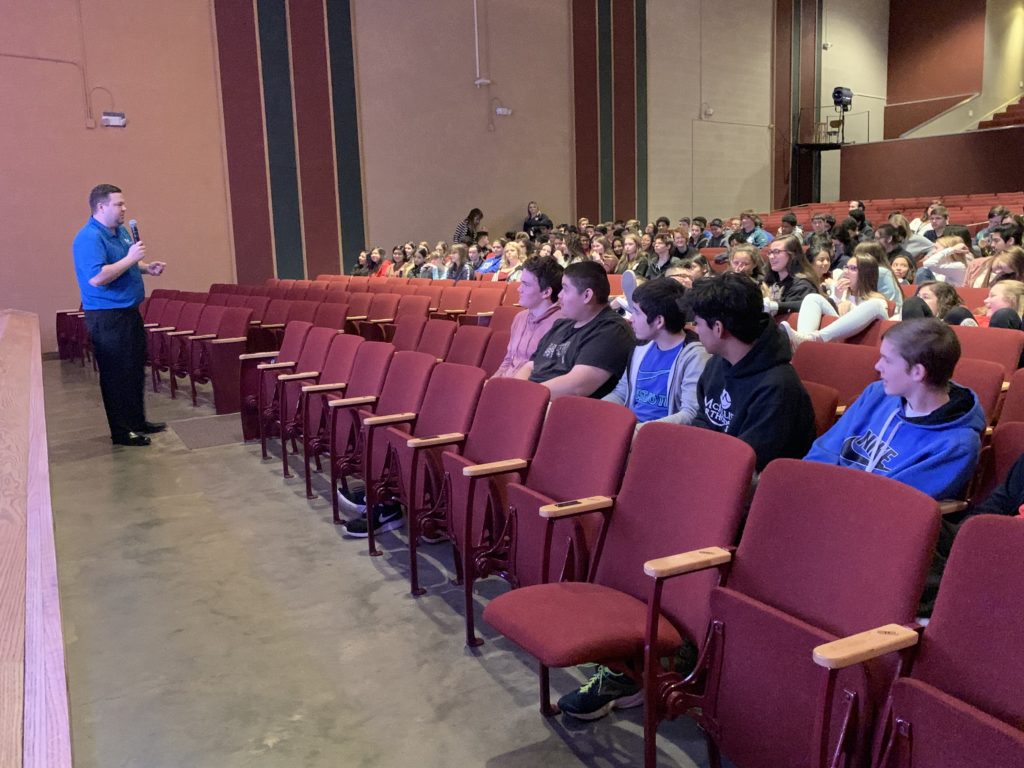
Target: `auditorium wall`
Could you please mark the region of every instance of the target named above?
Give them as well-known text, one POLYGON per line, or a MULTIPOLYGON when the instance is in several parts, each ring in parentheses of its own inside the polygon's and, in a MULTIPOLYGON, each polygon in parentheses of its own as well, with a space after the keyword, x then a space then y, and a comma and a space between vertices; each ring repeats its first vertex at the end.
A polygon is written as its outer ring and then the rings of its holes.
MULTIPOLYGON (((978 122, 1001 110, 1009 103, 1019 100, 1024 94, 1024 0, 987 0, 984 25, 982 89, 978 96, 954 107, 909 133, 911 137, 935 136, 963 131, 977 126, 978 122)), ((952 61, 960 56, 951 56, 952 61)))
POLYGON ((0 255, 0 305, 40 314, 44 352, 56 349, 52 318, 56 309, 78 306, 79 297, 72 266, 71 240, 88 218, 87 193, 96 183, 113 183, 125 189, 129 216, 138 219, 150 258, 169 262, 164 278, 146 280, 149 287, 162 284, 191 291, 234 278, 211 10, 209 0, 178 0, 173 3, 125 3, 114 0, 94 0, 79 4, 71 0, 0 1, 0 151, 0 175, 4 189, 6 234, 0 255), (86 128, 86 92, 97 120, 104 109, 126 112, 128 128, 86 128))
MULTIPOLYGON (((860 144, 883 139, 887 88, 889 3, 876 0, 823 0, 821 21, 822 44, 820 74, 820 121, 825 122, 840 118, 833 108, 832 91, 837 86, 849 87, 854 93, 854 102, 846 117, 845 138, 847 142, 860 144)), ((838 200, 840 181, 840 151, 822 152, 821 163, 820 200, 825 201, 838 200)))
POLYGON ((520 228, 529 200, 536 200, 557 224, 573 216, 573 155, 570 3, 566 0, 541 3, 518 0, 479 3, 480 74, 491 81, 490 86, 476 87, 473 3, 466 0, 434 0, 428 4, 400 0, 352 0, 352 12, 368 243, 388 247, 409 240, 449 240, 456 225, 473 206, 484 210, 484 226, 493 234, 520 228), (498 106, 513 110, 510 116, 494 115, 498 106))
POLYGON ((651 219, 664 214, 674 219, 682 215, 731 216, 746 208, 768 210, 771 200, 772 129, 771 125, 773 4, 757 0, 647 0, 648 95, 648 208, 651 219))

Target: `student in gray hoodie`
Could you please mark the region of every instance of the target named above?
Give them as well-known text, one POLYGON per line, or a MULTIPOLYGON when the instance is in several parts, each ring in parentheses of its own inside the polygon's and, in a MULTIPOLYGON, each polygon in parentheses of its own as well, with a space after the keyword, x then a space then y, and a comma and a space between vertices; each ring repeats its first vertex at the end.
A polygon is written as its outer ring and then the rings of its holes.
POLYGON ((640 345, 633 351, 629 364, 612 392, 602 399, 624 405, 636 414, 638 422, 637 429, 652 421, 663 421, 680 424, 690 424, 698 410, 696 394, 697 383, 710 356, 694 333, 685 331, 686 313, 683 301, 686 290, 683 285, 672 279, 656 278, 637 287, 631 298, 631 323, 640 345))

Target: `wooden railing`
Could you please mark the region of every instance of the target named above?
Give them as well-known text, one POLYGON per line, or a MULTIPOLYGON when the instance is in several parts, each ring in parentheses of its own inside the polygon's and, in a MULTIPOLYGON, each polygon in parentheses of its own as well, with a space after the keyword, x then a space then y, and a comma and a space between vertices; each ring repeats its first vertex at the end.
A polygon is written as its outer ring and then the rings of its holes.
POLYGON ((70 732, 66 673, 57 579, 42 380, 42 364, 38 316, 22 312, 0 310, 0 766, 31 768, 65 768, 71 766, 70 732))

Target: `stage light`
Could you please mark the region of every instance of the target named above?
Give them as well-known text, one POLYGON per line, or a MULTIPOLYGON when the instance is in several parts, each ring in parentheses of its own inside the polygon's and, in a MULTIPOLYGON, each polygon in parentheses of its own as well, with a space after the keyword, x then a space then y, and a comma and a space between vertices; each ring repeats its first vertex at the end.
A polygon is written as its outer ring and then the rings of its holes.
POLYGON ((850 110, 854 94, 852 90, 838 85, 833 91, 832 95, 834 106, 844 112, 850 110))

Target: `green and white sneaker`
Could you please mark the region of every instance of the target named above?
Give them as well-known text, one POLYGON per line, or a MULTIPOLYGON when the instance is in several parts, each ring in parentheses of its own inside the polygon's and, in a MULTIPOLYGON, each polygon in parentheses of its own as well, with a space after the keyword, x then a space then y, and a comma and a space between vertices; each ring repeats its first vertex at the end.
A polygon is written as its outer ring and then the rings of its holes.
POLYGON ((576 719, 589 721, 602 718, 614 709, 631 708, 642 704, 644 695, 642 687, 626 675, 616 673, 604 666, 599 666, 596 674, 586 683, 578 689, 561 697, 557 704, 563 713, 576 719))

